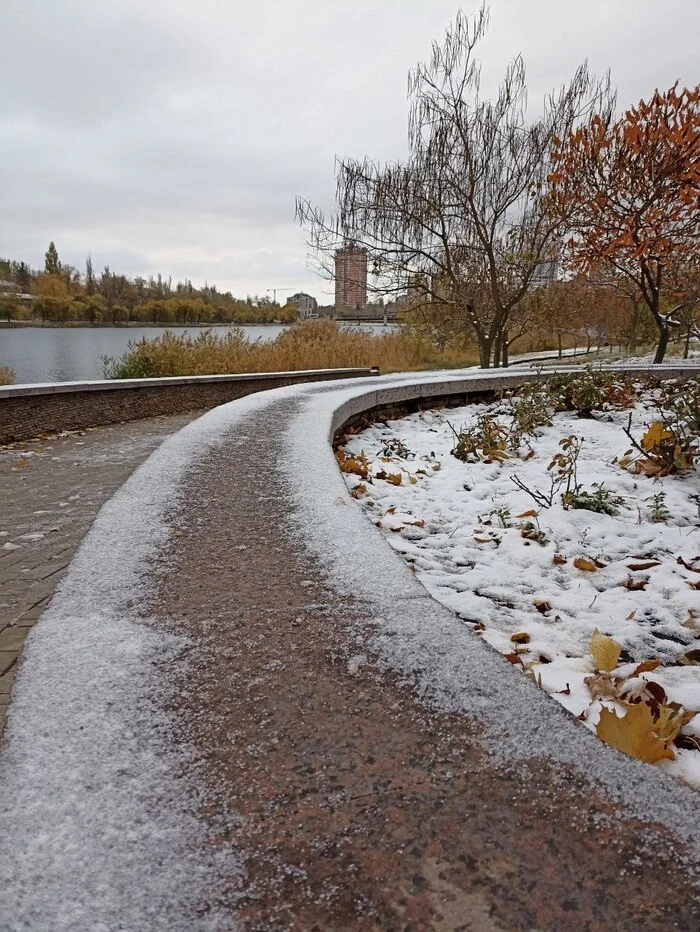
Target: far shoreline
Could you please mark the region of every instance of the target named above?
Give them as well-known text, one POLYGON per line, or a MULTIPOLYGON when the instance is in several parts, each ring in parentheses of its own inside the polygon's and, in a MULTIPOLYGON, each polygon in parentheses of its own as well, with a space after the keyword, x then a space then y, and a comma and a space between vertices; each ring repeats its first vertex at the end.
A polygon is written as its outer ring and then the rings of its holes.
POLYGON ((162 329, 209 329, 213 327, 231 328, 240 327, 281 327, 291 326, 289 322, 277 321, 218 322, 196 323, 177 323, 173 322, 163 323, 133 321, 117 323, 81 321, 77 320, 66 322, 29 320, 31 321, 0 321, 0 329, 10 330, 30 328, 49 329, 143 329, 151 328, 162 329))

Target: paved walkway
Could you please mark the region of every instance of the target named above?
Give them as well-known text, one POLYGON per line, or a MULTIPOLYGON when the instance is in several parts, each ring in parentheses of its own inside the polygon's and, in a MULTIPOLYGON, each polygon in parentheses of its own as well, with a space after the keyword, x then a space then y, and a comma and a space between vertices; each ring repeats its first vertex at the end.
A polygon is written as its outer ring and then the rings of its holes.
POLYGON ((285 431, 299 416, 301 402, 284 400, 242 424, 243 440, 234 438, 202 459, 188 477, 187 504, 177 524, 182 531, 153 609, 194 640, 186 674, 178 685, 186 740, 195 747, 205 782, 203 815, 222 823, 243 822, 234 839, 246 871, 230 877, 231 921, 248 930, 432 930, 474 932, 505 930, 549 930, 555 932, 700 928, 700 908, 688 895, 688 873, 678 865, 683 847, 649 846, 648 829, 616 800, 590 787, 577 769, 533 757, 507 768, 485 753, 481 726, 473 717, 441 713, 418 701, 412 689, 366 653, 377 608, 343 594, 289 523, 290 497, 285 431))
POLYGON ((40 616, 100 507, 164 438, 186 424, 196 415, 186 415, 149 419, 0 448, 0 731, 4 724, 18 657, 28 632, 40 616))
MULTIPOLYGON (((646 932, 699 929, 697 793, 605 747, 430 598, 349 497, 327 444, 330 412, 363 388, 337 385, 268 392, 212 412, 164 445, 103 511, 32 643, 19 683, 8 739, 0 755, 0 794, 7 787, 0 811, 0 863, 13 913, 3 928, 47 932, 123 928, 140 932, 321 930, 479 932, 646 932), (58 661, 61 677, 44 682, 58 661)), ((399 402, 406 386, 397 381, 390 401, 399 402)))

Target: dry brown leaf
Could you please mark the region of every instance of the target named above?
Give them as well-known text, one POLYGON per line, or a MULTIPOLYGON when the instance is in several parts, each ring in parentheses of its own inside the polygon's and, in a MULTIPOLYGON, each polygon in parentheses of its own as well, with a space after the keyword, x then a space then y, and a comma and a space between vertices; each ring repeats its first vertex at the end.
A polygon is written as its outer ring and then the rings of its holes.
POLYGON ((531 517, 537 517, 539 513, 536 509, 530 509, 516 516, 519 519, 531 517))
POLYGON ((614 670, 618 663, 621 651, 621 645, 612 638, 602 634, 596 628, 592 634, 590 642, 590 648, 596 669, 605 672, 610 672, 614 670))
POLYGON ((340 468, 343 473, 348 473, 357 475, 363 478, 367 478, 368 474, 368 465, 367 460, 363 457, 348 457, 340 461, 340 468))
POLYGON ((550 611, 552 607, 551 603, 546 600, 536 599, 533 603, 536 608, 541 614, 545 614, 550 611))
POLYGON ((696 582, 694 582, 690 580, 686 580, 687 584, 693 589, 698 590, 700 590, 700 581, 696 582))
POLYGON ((567 558, 559 554, 555 554, 552 561, 554 565, 563 565, 567 563, 567 558))
POLYGON ((646 587, 648 583, 648 578, 636 579, 631 577, 619 584, 630 591, 643 591, 646 587))
POLYGON ((514 665, 522 665, 522 659, 521 655, 516 652, 512 652, 504 655, 505 659, 509 662, 514 665))
POLYGON ((626 617, 626 620, 631 621, 635 619, 636 615, 636 610, 632 610, 626 617))
POLYGON ((601 709, 600 718, 596 728, 597 736, 613 747, 638 760, 653 764, 665 759, 674 760, 675 754, 654 731, 651 709, 644 703, 628 706, 624 717, 618 717, 615 713, 606 708, 601 709))
POLYGON ((411 525, 419 528, 423 528, 425 525, 425 521, 422 519, 420 519, 414 522, 409 522, 411 525))
POLYGON ((637 474, 642 474, 650 478, 664 474, 668 471, 666 467, 656 461, 644 458, 636 461, 632 467, 631 471, 637 474))
POLYGON ((386 474, 386 481, 391 484, 397 486, 402 485, 402 476, 399 472, 399 474, 386 474))
POLYGON ((409 474, 409 481, 411 485, 413 485, 417 484, 417 480, 414 476, 410 476, 409 474))
POLYGON ((647 562, 628 564, 627 568, 632 571, 641 571, 645 570, 661 565, 661 561, 656 560, 647 561, 647 562))
POLYGON ((352 489, 350 493, 353 498, 357 499, 362 496, 367 494, 367 487, 364 483, 360 483, 352 489))
POLYGON ((584 678, 584 683, 588 687, 592 700, 604 698, 617 698, 619 694, 619 686, 608 673, 599 673, 584 678))
POLYGON ((385 511, 385 515, 390 514, 394 514, 396 511, 396 506, 391 506, 385 511))
POLYGON ((515 643, 520 644, 525 644, 530 642, 530 635, 526 632, 519 632, 512 634, 510 640, 515 643))
POLYGON ((432 470, 437 472, 441 470, 441 464, 437 463, 432 466, 432 470))
POLYGON ((638 665, 630 675, 630 678, 638 676, 642 673, 646 672, 650 672, 656 669, 660 665, 661 661, 658 659, 651 659, 640 662, 638 665))
POLYGON ((485 538, 482 538, 474 536, 474 538, 475 542, 484 544, 487 543, 493 543, 494 539, 489 537, 485 538))
POLYGON ((588 572, 595 572, 597 568, 596 564, 593 560, 583 557, 577 557, 574 561, 574 565, 577 569, 588 572))
POLYGON ((677 564, 682 565, 686 569, 692 572, 700 573, 700 566, 693 565, 700 559, 699 557, 695 557, 690 563, 686 561, 680 556, 677 559, 677 564))

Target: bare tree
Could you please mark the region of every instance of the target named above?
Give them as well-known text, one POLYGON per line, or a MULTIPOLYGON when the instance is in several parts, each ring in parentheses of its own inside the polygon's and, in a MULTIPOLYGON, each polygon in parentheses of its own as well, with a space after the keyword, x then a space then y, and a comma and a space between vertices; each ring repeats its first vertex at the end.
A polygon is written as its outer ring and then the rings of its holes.
POLYGON ((410 288, 414 310, 453 338, 477 340, 482 367, 498 364, 506 341, 510 312, 523 300, 543 263, 556 248, 566 219, 547 211, 547 181, 554 142, 566 136, 582 115, 592 110, 611 110, 613 98, 608 75, 602 81, 591 78, 584 63, 570 82, 546 98, 541 117, 528 119, 525 66, 520 55, 510 64, 494 100, 483 99, 480 92, 480 67, 474 53, 488 26, 489 11, 484 5, 472 20, 460 12, 441 43, 434 43, 430 60, 409 73, 409 155, 405 162, 380 165, 368 159, 337 161, 337 212, 329 217, 305 200, 297 199, 297 215, 308 231, 310 244, 324 268, 337 246, 350 240, 367 249, 375 292, 399 294, 410 288))

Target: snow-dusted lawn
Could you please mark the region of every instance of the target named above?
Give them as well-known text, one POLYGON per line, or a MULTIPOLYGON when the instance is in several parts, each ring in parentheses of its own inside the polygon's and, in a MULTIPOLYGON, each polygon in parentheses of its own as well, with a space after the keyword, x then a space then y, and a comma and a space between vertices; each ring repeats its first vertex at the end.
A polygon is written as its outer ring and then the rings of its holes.
MULTIPOLYGON (((531 444, 535 455, 512 455, 502 463, 462 462, 452 455, 456 431, 495 406, 473 405, 462 408, 430 411, 374 426, 345 440, 345 456, 365 453, 370 478, 345 474, 350 489, 395 550, 400 552, 432 595, 462 618, 565 707, 594 731, 604 704, 614 709, 614 699, 594 697, 607 677, 584 681, 596 674, 590 640, 595 629, 615 639, 623 649, 613 676, 624 681, 624 690, 644 687, 644 680, 661 684, 669 701, 700 712, 700 666, 679 662, 687 652, 700 648, 700 567, 699 472, 654 479, 628 472, 612 461, 631 448, 624 431, 630 411, 616 410, 597 412, 594 419, 578 417, 575 413, 555 414, 552 426, 539 428, 531 444), (549 491, 551 474, 547 469, 564 436, 584 438, 577 466, 579 484, 590 492, 596 482, 624 500, 616 516, 563 507, 559 493, 550 508, 538 507, 532 497, 512 482, 515 475, 531 490, 549 491), (654 520, 652 497, 665 492, 666 520, 654 520), (630 677, 639 662, 659 659, 659 668, 630 677)), ((658 764, 700 787, 700 751, 673 747, 675 758, 658 764)), ((633 432, 638 438, 653 417, 642 402, 633 409, 633 432)), ((700 735, 700 715, 682 729, 686 735, 700 735)))

